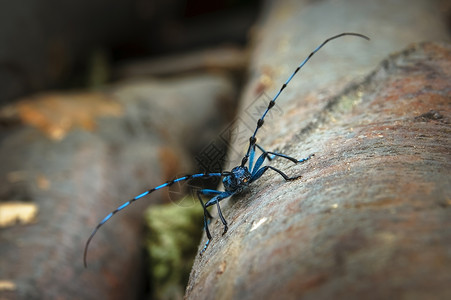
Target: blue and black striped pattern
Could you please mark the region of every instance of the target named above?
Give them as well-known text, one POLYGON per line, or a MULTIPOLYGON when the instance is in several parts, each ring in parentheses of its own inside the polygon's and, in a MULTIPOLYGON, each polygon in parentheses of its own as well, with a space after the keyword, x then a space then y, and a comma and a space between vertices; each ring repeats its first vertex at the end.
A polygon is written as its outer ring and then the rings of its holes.
POLYGON ((117 208, 105 217, 95 228, 88 239, 85 246, 84 253, 84 259, 83 257, 85 267, 88 265, 86 260, 87 256, 87 252, 90 242, 100 227, 110 219, 114 215, 120 211, 128 206, 135 201, 153 192, 163 188, 168 187, 178 182, 192 179, 197 178, 202 178, 217 177, 226 176, 230 174, 230 172, 223 172, 219 173, 203 173, 187 175, 173 180, 168 181, 158 186, 148 190, 137 196, 129 200, 117 208))

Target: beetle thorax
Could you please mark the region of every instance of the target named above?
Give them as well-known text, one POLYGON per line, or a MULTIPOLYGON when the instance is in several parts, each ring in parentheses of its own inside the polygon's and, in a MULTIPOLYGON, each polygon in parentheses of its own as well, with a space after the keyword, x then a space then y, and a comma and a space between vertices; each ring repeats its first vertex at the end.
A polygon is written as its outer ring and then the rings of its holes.
POLYGON ((246 166, 237 166, 231 170, 231 174, 223 178, 223 184, 226 191, 232 192, 239 193, 248 186, 249 182, 251 178, 251 174, 246 166))

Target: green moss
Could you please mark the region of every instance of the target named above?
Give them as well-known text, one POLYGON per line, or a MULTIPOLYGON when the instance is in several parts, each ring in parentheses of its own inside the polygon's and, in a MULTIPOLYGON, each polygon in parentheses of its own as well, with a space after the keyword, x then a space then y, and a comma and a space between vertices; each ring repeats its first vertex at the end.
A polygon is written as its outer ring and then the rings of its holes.
POLYGON ((202 225, 203 215, 202 208, 197 204, 197 200, 191 197, 187 197, 177 204, 169 204, 153 206, 146 211, 146 220, 148 227, 148 235, 146 247, 150 260, 151 287, 154 293, 155 299, 175 299, 183 297, 184 291, 198 246, 202 233, 202 225))
POLYGON ((362 96, 362 92, 358 91, 354 91, 353 93, 343 96, 338 101, 336 110, 341 113, 345 113, 351 111, 361 100, 362 96))

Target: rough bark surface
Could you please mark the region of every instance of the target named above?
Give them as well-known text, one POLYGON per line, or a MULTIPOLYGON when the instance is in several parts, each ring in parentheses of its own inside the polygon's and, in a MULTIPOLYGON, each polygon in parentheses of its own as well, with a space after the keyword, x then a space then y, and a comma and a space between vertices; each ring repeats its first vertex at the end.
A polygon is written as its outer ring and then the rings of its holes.
MULTIPOLYGON (((220 203, 229 227, 227 234, 221 236, 223 228, 220 220, 214 219, 211 225, 213 240, 206 252, 195 261, 185 296, 190 299, 259 299, 404 298, 425 298, 446 299, 450 297, 451 241, 450 165, 451 117, 451 46, 447 43, 427 43, 415 44, 387 58, 377 67, 378 62, 391 51, 405 47, 406 43, 426 39, 419 27, 417 35, 384 34, 372 36, 370 30, 360 31, 359 24, 376 22, 367 13, 353 31, 369 34, 374 39, 364 51, 363 41, 350 38, 332 43, 320 54, 319 63, 310 63, 299 76, 305 79, 295 78, 278 103, 278 108, 265 124, 257 137, 262 147, 299 158, 315 153, 314 159, 298 166, 279 158, 270 164, 291 175, 302 174, 302 179, 287 183, 276 173, 266 174, 245 193, 220 203)), ((255 70, 263 77, 249 83, 239 120, 248 127, 255 128, 256 118, 249 117, 249 104, 263 88, 276 89, 296 64, 279 63, 279 54, 294 60, 293 49, 300 49, 294 43, 290 28, 303 29, 295 24, 304 17, 303 22, 320 17, 318 7, 300 13, 293 1, 282 9, 274 5, 273 11, 264 18, 264 35, 256 50, 255 66, 261 66, 265 56, 271 59, 271 65, 283 68, 284 77, 268 67, 255 70), (279 80, 266 80, 274 76, 279 80)), ((237 138, 232 146, 231 164, 238 164, 248 140, 237 138)), ((343 22, 331 17, 325 22, 335 30, 347 22, 345 7, 337 7, 336 15, 343 14, 343 22)), ((391 17, 395 12, 385 14, 386 24, 402 24, 406 19, 391 17)), ((421 10, 418 3, 408 11, 421 10)), ((353 9, 357 11, 362 8, 355 1, 353 9)), ((306 52, 315 48, 303 45, 306 52)), ((384 28, 374 28, 379 34, 384 28)), ((310 39, 301 41, 310 45, 310 39)), ((315 27, 315 40, 319 30, 315 27)))
POLYGON ((235 198, 223 209, 230 224, 228 233, 221 237, 222 225, 217 221, 213 222, 215 239, 205 254, 196 261, 187 290, 187 298, 280 299, 349 297, 382 298, 410 297, 445 299, 451 296, 450 280, 451 256, 448 250, 451 246, 450 173, 451 110, 450 106, 451 48, 448 44, 419 44, 385 61, 380 68, 359 85, 350 87, 345 93, 333 98, 323 110, 312 117, 313 121, 301 130, 291 136, 291 141, 281 151, 299 158, 310 152, 317 154, 312 160, 300 166, 292 167, 282 160, 272 164, 291 175, 302 174, 302 179, 294 182, 285 182, 276 174, 268 174, 252 187, 248 193, 235 198))

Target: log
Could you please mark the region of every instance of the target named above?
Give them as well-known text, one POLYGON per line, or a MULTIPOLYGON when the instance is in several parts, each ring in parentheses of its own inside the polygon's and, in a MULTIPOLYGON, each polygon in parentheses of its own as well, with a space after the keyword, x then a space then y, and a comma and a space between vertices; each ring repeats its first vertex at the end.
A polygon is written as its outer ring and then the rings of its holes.
MULTIPOLYGON (((223 227, 218 217, 211 222, 212 242, 203 255, 196 258, 185 294, 185 299, 249 299, 420 298, 448 299, 451 295, 451 256, 448 250, 451 246, 450 117, 451 47, 449 43, 415 43, 406 48, 406 44, 426 39, 425 33, 414 26, 425 28, 426 24, 417 24, 408 29, 413 35, 405 35, 399 31, 383 32, 383 28, 361 31, 359 25, 381 23, 379 14, 364 14, 368 4, 323 1, 305 8, 298 2, 273 1, 263 18, 260 39, 255 50, 252 77, 245 92, 238 120, 242 124, 231 147, 230 161, 237 166, 247 146, 249 133, 255 128, 257 113, 252 113, 252 103, 260 103, 257 95, 268 87, 276 91, 299 62, 290 62, 303 53, 299 61, 326 38, 339 32, 318 37, 317 33, 344 28, 370 35, 374 39, 369 43, 348 36, 332 42, 300 72, 278 101, 278 105, 257 136, 257 142, 265 148, 299 158, 315 153, 311 160, 299 165, 278 158, 270 164, 291 176, 302 175, 301 179, 287 183, 275 172, 266 174, 245 192, 221 203, 222 211, 229 224, 228 232, 221 237, 223 227), (355 24, 344 26, 349 19, 346 8, 351 6, 355 24), (298 38, 313 29, 315 40, 298 38), (314 20, 324 20, 313 28, 314 20)), ((384 24, 400 25, 417 13, 421 15, 421 6, 409 6, 409 14, 395 15, 401 13, 389 5, 379 10, 386 11, 384 24)), ((433 34, 436 39, 445 27, 440 27, 433 34)), ((201 250, 206 240, 205 235, 198 249, 201 250)))

